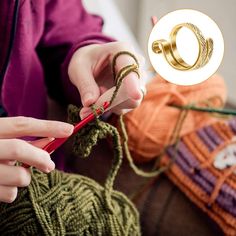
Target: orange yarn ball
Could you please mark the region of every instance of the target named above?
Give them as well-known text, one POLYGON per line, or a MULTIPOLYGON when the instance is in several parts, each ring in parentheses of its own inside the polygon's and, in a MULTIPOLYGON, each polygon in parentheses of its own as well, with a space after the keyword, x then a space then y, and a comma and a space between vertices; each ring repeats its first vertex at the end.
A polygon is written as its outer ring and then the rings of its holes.
MULTIPOLYGON (((147 86, 147 93, 141 105, 131 112, 127 113, 124 117, 125 122, 129 138, 129 148, 134 160, 138 162, 146 162, 155 159, 162 151, 165 146, 170 144, 170 139, 179 117, 181 111, 179 109, 169 106, 170 104, 183 105, 192 104, 205 105, 204 101, 210 100, 212 107, 220 107, 225 104, 226 96, 226 89, 224 81, 220 76, 215 75, 203 83, 191 86, 180 86, 167 82, 159 76, 156 76, 147 86)), ((190 132, 203 126, 208 125, 215 121, 217 118, 207 113, 192 111, 189 110, 181 129, 179 135, 182 136, 190 132)))

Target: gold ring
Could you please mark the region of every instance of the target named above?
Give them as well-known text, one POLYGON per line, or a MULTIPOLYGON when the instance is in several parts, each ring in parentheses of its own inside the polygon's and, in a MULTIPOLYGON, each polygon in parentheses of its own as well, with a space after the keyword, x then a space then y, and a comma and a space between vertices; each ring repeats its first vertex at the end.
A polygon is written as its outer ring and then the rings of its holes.
POLYGON ((152 44, 152 51, 158 54, 162 53, 164 56, 167 62, 174 68, 182 71, 193 70, 204 67, 210 59, 212 55, 213 49, 213 40, 210 38, 205 38, 199 28, 193 24, 189 23, 183 23, 176 25, 172 30, 169 37, 170 39, 169 43, 168 41, 163 39, 154 41, 152 44), (185 27, 191 30, 194 34, 197 39, 198 43, 198 47, 199 49, 197 58, 194 63, 190 65, 183 60, 179 53, 177 49, 176 40, 179 30, 184 27, 185 27))

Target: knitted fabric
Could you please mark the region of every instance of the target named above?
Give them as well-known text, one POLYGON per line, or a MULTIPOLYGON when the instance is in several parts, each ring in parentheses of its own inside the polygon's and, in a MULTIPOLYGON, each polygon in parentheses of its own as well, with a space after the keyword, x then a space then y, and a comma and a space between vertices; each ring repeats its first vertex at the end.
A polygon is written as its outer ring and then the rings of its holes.
POLYGON ((236 119, 225 122, 218 122, 200 129, 182 137, 176 146, 171 146, 166 150, 166 154, 162 159, 162 164, 165 165, 174 160, 174 162, 166 173, 169 178, 199 207, 210 216, 213 220, 217 222, 226 235, 236 235, 236 176, 234 172, 236 168, 235 164, 236 154, 235 156, 236 145, 234 148, 233 154, 234 158, 230 160, 231 165, 226 165, 221 168, 217 168, 216 164, 219 154, 223 152, 223 163, 227 161, 227 159, 232 158, 232 153, 227 152, 227 148, 235 143, 234 139, 236 136, 236 119))

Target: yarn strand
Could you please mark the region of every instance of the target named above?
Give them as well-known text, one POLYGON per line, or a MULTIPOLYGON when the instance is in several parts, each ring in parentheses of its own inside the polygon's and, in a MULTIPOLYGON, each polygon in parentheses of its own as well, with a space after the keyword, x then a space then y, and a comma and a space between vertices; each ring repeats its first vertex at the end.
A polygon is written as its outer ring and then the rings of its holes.
MULTIPOLYGON (((114 92, 110 101, 110 105, 113 102, 116 96, 124 78, 129 74, 133 72, 137 74, 139 78, 140 77, 138 69, 139 66, 138 61, 134 55, 129 52, 125 51, 120 52, 114 56, 112 64, 113 75, 115 79, 116 84, 116 88, 114 92), (119 55, 124 55, 126 54, 132 57, 136 63, 136 65, 134 64, 128 65, 124 67, 116 74, 115 69, 116 61, 119 55)), ((150 178, 158 175, 163 172, 165 168, 151 171, 150 172, 146 172, 138 168, 133 161, 133 159, 129 150, 128 143, 128 137, 123 116, 124 115, 120 115, 119 118, 119 124, 121 129, 122 141, 122 142, 124 149, 125 154, 131 168, 137 175, 150 178)))
POLYGON ((213 113, 217 113, 225 115, 229 115, 236 116, 236 112, 235 110, 225 109, 220 109, 209 107, 203 107, 192 105, 188 105, 184 106, 174 105, 174 104, 170 106, 172 106, 179 109, 184 110, 192 110, 202 112, 213 113))

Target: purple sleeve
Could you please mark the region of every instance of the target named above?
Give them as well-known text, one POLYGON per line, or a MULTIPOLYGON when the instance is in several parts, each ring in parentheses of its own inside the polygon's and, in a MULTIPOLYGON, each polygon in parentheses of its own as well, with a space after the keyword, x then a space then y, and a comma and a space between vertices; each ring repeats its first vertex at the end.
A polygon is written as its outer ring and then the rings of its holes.
POLYGON ((44 67, 46 82, 49 95, 63 104, 71 103, 80 104, 80 98, 79 93, 75 86, 72 85, 69 79, 67 71, 70 60, 75 50, 81 47, 91 44, 99 44, 113 41, 115 40, 102 34, 103 21, 101 17, 89 14, 84 8, 80 0, 51 0, 46 4, 45 11, 45 27, 43 35, 37 48, 37 51, 44 67))

